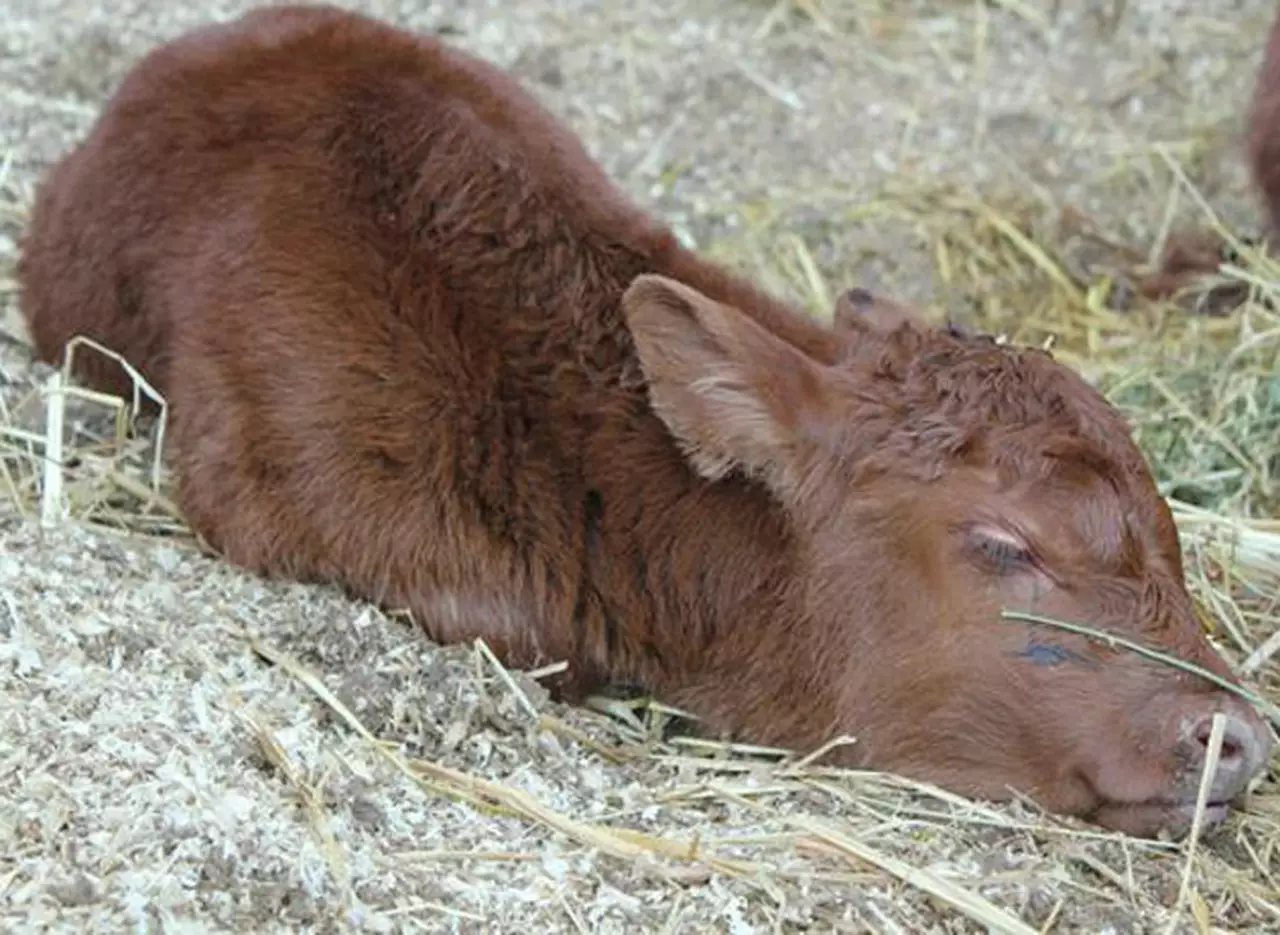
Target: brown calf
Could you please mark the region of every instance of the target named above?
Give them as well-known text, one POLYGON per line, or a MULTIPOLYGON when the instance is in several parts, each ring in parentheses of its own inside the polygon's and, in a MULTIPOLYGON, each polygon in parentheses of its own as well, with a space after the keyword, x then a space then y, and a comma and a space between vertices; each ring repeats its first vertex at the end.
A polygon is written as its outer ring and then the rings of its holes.
MULTIPOLYGON (((1245 155, 1251 178, 1264 215, 1263 234, 1273 252, 1280 244, 1280 16, 1279 12, 1272 23, 1246 115, 1245 155)), ((1139 291, 1149 298, 1168 298, 1204 275, 1215 273, 1230 253, 1228 246, 1214 230, 1183 231, 1171 237, 1156 271, 1139 282, 1139 291)), ((1233 283, 1215 290, 1222 293, 1209 307, 1235 306, 1245 297, 1247 286, 1233 283)))
POLYGON ((1266 215, 1268 235, 1274 242, 1280 234, 1280 12, 1271 25, 1248 116, 1247 147, 1249 165, 1254 183, 1262 200, 1266 215))
MULTIPOLYGON (((1227 744, 1212 794, 1215 818, 1263 766, 1272 740, 1254 711, 1203 681, 1063 633, 999 620, 1002 606, 1108 627, 1229 675, 1197 625, 1171 517, 1119 415, 1074 373, 1040 353, 925 325, 913 311, 855 290, 843 296, 827 327, 693 255, 614 187, 575 138, 509 77, 444 45, 338 9, 294 7, 254 12, 154 49, 127 78, 87 139, 47 176, 32 216, 20 272, 23 307, 42 358, 59 361, 65 340, 82 332, 123 352, 168 396, 180 503, 192 525, 233 562, 262 574, 336 583, 385 606, 406 607, 437 642, 484 638, 510 666, 571 662, 558 691, 570 699, 609 681, 635 684, 747 738, 811 750, 841 732, 859 739, 835 758, 934 781, 963 793, 1004 800, 1014 788, 1052 809, 1141 834, 1185 826, 1213 712, 1227 713, 1227 744)), ((119 374, 82 356, 81 379, 122 390, 119 374)))

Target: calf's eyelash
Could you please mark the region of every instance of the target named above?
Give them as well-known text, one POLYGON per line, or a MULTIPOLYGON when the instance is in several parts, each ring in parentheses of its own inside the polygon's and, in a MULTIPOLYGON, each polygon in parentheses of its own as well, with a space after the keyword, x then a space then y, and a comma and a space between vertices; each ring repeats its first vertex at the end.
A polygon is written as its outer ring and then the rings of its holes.
POLYGON ((974 549, 985 559, 1003 570, 1014 570, 1021 567, 1029 567, 1035 565, 1035 558, 1029 549, 1014 540, 974 531, 970 535, 970 546, 974 549))

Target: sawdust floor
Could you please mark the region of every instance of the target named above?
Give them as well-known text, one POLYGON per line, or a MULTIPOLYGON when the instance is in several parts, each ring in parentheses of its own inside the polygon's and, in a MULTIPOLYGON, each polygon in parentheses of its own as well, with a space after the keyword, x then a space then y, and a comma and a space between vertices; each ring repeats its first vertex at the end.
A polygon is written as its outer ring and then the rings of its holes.
MULTIPOLYGON (((756 812, 741 800, 690 793, 700 773, 687 763, 645 757, 615 765, 565 734, 534 732, 516 693, 470 648, 437 649, 403 625, 323 588, 264 583, 204 556, 183 540, 133 539, 71 525, 45 533, 6 498, 0 513, 0 927, 7 931, 489 931, 558 932, 981 931, 958 912, 866 864, 775 847, 769 874, 718 873, 684 885, 665 880, 644 861, 607 855, 532 819, 500 816, 428 791, 339 719, 295 671, 253 652, 243 628, 309 670, 377 736, 401 742, 403 753, 501 782, 578 821, 621 824, 673 837, 794 834, 785 816, 807 811, 863 823, 869 842, 985 896, 1029 924, 1061 932, 1151 932, 1173 899, 1182 862, 1174 851, 1063 834, 1020 807, 966 812, 969 831, 948 836, 918 815, 876 812, 870 786, 844 780, 843 800, 813 787, 756 812)), ((793 7, 763 31, 772 3, 663 0, 640 4, 529 0, 521 3, 353 3, 416 28, 446 29, 455 41, 515 70, 577 129, 613 175, 702 246, 735 242, 765 205, 781 227, 806 235, 827 270, 925 302, 941 301, 931 258, 910 226, 850 220, 842 237, 828 237, 831 203, 852 210, 893 180, 948 179, 982 193, 1013 187, 1079 206, 1118 239, 1145 246, 1160 223, 1166 192, 1153 170, 1114 184, 1117 160, 1163 141, 1175 153, 1195 153, 1194 176, 1224 218, 1257 226, 1236 150, 1240 111, 1274 4, 1263 0, 1155 0, 1086 4, 1019 4, 826 2, 821 23, 793 7)), ((80 135, 124 71, 154 42, 249 3, 181 4, 147 0, 1 0, 0 5, 0 135, 5 151, 0 260, 6 328, 15 333, 12 270, 24 209, 38 173, 80 135)), ((4 400, 11 406, 32 384, 24 348, 4 343, 4 400)), ((538 707, 599 738, 613 737, 600 715, 550 706, 524 681, 538 707)), ((1228 840, 1205 845, 1221 872, 1248 876, 1250 864, 1228 840)), ((1248 906, 1214 906, 1254 932, 1280 928, 1248 906)), ((933 815, 959 806, 932 798, 933 815)))

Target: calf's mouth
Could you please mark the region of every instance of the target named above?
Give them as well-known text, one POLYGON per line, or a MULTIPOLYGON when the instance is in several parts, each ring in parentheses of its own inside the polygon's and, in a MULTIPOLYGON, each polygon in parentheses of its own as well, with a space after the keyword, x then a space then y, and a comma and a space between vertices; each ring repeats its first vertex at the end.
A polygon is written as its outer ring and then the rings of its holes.
MULTIPOLYGON (((1196 802, 1193 798, 1186 801, 1170 801, 1158 800, 1137 803, 1109 802, 1100 806, 1088 817, 1103 827, 1137 837, 1176 840, 1186 837, 1193 827, 1197 809, 1196 802)), ((1207 800, 1200 822, 1201 834, 1215 830, 1225 823, 1233 808, 1241 804, 1242 795, 1230 800, 1207 800)))

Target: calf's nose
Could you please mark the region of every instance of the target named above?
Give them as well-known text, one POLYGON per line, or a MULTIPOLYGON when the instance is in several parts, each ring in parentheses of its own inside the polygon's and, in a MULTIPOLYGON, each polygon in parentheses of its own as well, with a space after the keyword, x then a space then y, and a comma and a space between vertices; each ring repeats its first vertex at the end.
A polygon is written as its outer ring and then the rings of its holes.
MULTIPOLYGON (((1234 702, 1219 709, 1225 718, 1220 756, 1209 794, 1209 801, 1220 803, 1230 801, 1243 791, 1251 780, 1264 769, 1272 752, 1273 742, 1269 726, 1252 708, 1234 702)), ((1209 711, 1189 720, 1187 735, 1191 756, 1191 763, 1197 774, 1192 789, 1198 789, 1199 775, 1203 770, 1210 743, 1215 711, 1209 711)))

